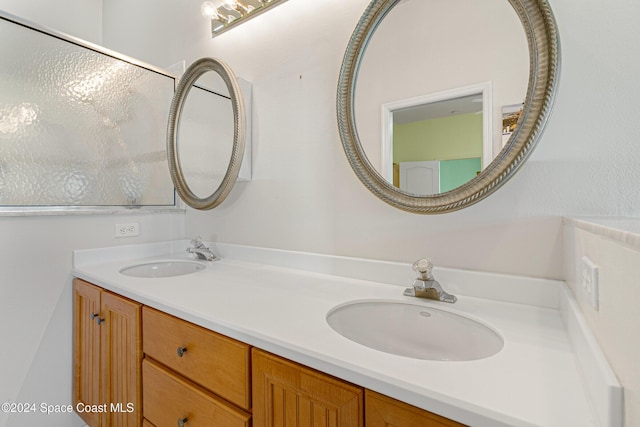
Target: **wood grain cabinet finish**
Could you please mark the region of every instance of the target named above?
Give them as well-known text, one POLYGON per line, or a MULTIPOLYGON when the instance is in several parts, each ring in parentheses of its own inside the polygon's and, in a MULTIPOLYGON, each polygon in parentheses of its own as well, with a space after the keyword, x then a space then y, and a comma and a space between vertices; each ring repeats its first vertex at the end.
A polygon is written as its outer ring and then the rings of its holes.
POLYGON ((353 385, 254 348, 252 352, 253 380, 253 427, 363 427, 363 390, 353 385))
POLYGON ((83 405, 100 405, 101 411, 84 411, 78 414, 91 427, 105 427, 109 426, 136 427, 142 425, 141 394, 142 386, 141 369, 142 352, 141 329, 141 304, 103 290, 79 279, 74 279, 74 371, 73 386, 74 406, 83 405))
MULTIPOLYGON (((101 289, 82 281, 75 279, 73 283, 74 289, 74 331, 73 342, 74 364, 73 391, 74 408, 79 404, 86 405, 100 405, 100 333, 101 329, 91 317, 96 313, 100 313, 100 301, 101 289)), ((78 414, 86 424, 92 427, 101 426, 100 414, 96 412, 83 412, 78 414)))
POLYGON ((250 359, 250 346, 148 307, 143 307, 143 351, 148 356, 212 392, 246 410, 251 408, 250 378, 251 374, 250 359))
POLYGON ((143 387, 144 391, 143 400, 145 419, 155 427, 173 427, 177 426, 194 427, 250 427, 251 415, 237 408, 203 388, 181 376, 176 375, 160 364, 146 358, 143 362, 143 387))
POLYGON ((464 425, 448 419, 374 392, 367 389, 365 393, 366 423, 366 427, 464 427, 464 425))

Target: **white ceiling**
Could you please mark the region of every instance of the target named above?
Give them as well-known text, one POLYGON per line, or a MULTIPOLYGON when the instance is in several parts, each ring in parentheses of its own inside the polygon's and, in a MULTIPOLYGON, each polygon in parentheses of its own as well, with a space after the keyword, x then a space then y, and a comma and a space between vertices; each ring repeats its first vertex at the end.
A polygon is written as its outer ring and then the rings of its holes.
POLYGON ((393 122, 396 124, 402 124, 462 114, 468 114, 482 112, 483 107, 482 98, 482 94, 478 93, 473 95, 431 103, 421 105, 399 110, 393 111, 393 122))

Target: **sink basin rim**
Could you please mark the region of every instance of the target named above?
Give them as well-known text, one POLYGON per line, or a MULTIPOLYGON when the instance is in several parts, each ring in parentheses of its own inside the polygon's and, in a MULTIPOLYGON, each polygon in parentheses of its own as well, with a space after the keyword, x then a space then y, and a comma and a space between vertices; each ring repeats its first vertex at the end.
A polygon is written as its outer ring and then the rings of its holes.
POLYGON ((441 306, 437 302, 433 303, 429 301, 409 301, 402 299, 359 299, 357 300, 352 300, 341 303, 329 309, 325 317, 325 321, 332 330, 350 341, 374 350, 398 356, 416 360, 422 360, 432 362, 472 362, 489 358, 495 356, 503 351, 507 345, 504 334, 491 324, 482 319, 462 311, 447 307, 441 306), (366 338, 349 336, 349 334, 339 330, 331 323, 330 318, 337 312, 351 306, 360 306, 368 304, 375 304, 416 307, 453 317, 468 323, 476 324, 483 333, 496 339, 496 350, 480 357, 475 357, 455 359, 448 359, 424 357, 399 353, 374 346, 361 341, 366 338))
POLYGON ((151 260, 128 265, 119 269, 118 273, 129 277, 140 278, 170 278, 193 274, 205 270, 207 265, 196 260, 190 259, 161 259, 159 260, 151 260))

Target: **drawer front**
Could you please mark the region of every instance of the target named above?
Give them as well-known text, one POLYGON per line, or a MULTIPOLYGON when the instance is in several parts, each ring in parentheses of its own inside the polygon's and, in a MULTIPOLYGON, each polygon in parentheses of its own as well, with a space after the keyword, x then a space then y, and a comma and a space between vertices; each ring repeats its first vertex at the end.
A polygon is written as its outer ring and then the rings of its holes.
POLYGON ((464 425, 424 410, 415 407, 369 390, 365 390, 365 402, 367 427, 387 427, 391 426, 414 427, 465 427, 464 425))
POLYGON ((250 415, 210 393, 201 387, 179 376, 160 365, 145 358, 142 365, 143 377, 143 397, 144 417, 148 424, 157 427, 173 427, 181 425, 188 427, 209 427, 213 426, 236 427, 250 427, 250 415))
POLYGON ((147 355, 218 395, 247 410, 251 408, 250 391, 250 346, 148 307, 143 307, 143 351, 147 355))

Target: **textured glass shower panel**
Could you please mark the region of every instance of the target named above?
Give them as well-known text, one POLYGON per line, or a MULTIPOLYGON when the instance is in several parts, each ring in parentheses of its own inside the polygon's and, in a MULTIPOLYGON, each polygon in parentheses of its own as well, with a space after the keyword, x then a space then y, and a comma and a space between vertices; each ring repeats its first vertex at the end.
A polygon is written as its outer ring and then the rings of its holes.
POLYGON ((0 206, 174 206, 174 191, 167 167, 165 140, 168 112, 174 90, 173 78, 47 34, 0 19, 0 206))

